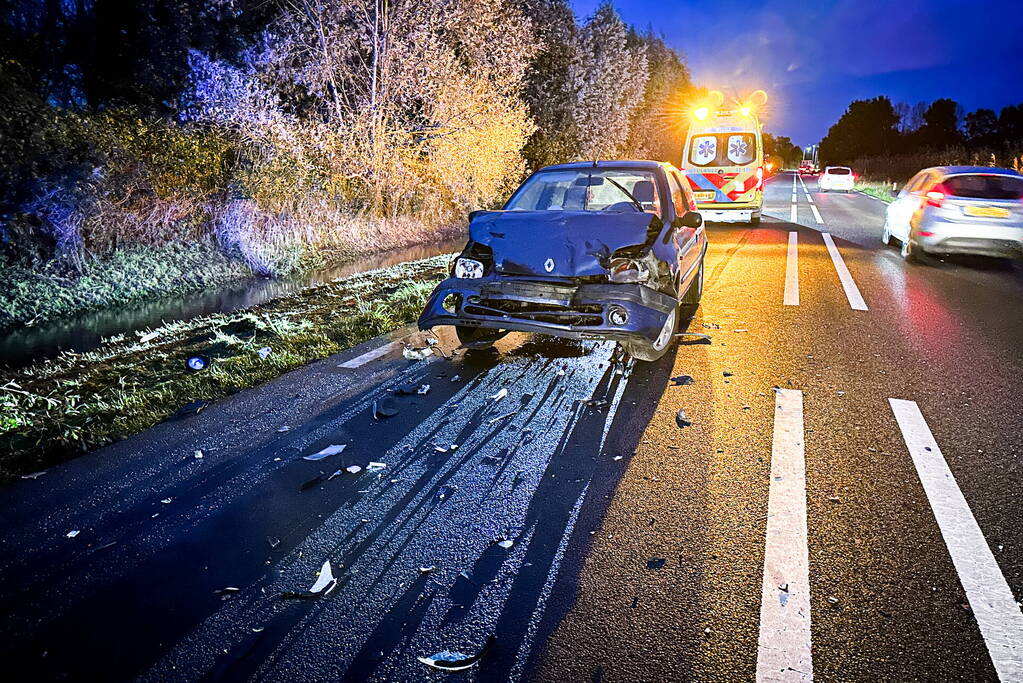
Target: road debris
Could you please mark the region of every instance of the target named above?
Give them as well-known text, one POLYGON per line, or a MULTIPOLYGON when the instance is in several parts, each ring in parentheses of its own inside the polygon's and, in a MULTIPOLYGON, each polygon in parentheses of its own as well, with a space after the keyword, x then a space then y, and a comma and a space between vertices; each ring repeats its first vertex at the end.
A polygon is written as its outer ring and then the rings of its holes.
POLYGON ((80 530, 71 530, 73 531, 69 531, 66 535, 67 538, 74 538, 78 535, 80 534, 80 530))
POLYGON ((222 589, 218 589, 214 591, 214 594, 219 596, 222 601, 231 599, 236 593, 240 592, 240 588, 232 586, 229 586, 222 589))
POLYGON ((371 472, 383 470, 383 469, 387 468, 387 464, 382 462, 370 461, 367 465, 367 471, 371 472))
POLYGON ((726 377, 732 377, 734 373, 730 371, 726 370, 727 371, 723 371, 723 376, 726 377))
POLYGON ((430 391, 431 385, 427 384, 404 384, 399 386, 394 389, 394 395, 425 395, 430 391))
POLYGON ((684 428, 692 425, 691 419, 690 421, 685 414, 683 409, 679 409, 676 415, 676 423, 679 428, 684 428))
POLYGON ((703 333, 684 332, 676 334, 673 336, 683 338, 692 337, 693 341, 682 341, 681 343, 685 345, 702 343, 711 344, 712 342, 711 336, 703 333))
POLYGON ((276 430, 278 433, 282 433, 290 431, 291 427, 287 425, 283 425, 276 430))
POLYGON ((272 351, 270 347, 262 347, 257 352, 261 360, 266 360, 270 355, 272 351))
POLYGON ((428 667, 438 671, 457 672, 466 670, 479 663, 491 648, 496 639, 494 635, 490 635, 481 650, 476 655, 468 655, 455 651, 442 651, 428 657, 418 657, 417 660, 428 667))
POLYGON ((344 467, 345 471, 351 474, 357 474, 361 472, 363 468, 361 466, 353 464, 345 468, 344 467))
POLYGON ((488 424, 491 425, 513 416, 520 412, 516 410, 517 411, 512 411, 496 417, 489 420, 488 424))
POLYGON ((498 546, 504 549, 509 549, 514 546, 514 541, 510 539, 502 539, 497 541, 498 546))
POLYGON ((345 444, 334 444, 324 448, 317 452, 303 457, 304 460, 313 461, 318 461, 330 456, 339 454, 344 451, 347 445, 345 444))
POLYGON ((161 502, 163 504, 169 504, 171 503, 173 499, 171 498, 164 498, 166 499, 162 499, 161 502))
POLYGON ((503 388, 493 395, 488 398, 496 402, 501 400, 508 395, 508 388, 503 388))
POLYGON ((196 459, 203 459, 204 455, 202 451, 200 450, 195 450, 193 454, 193 458, 196 459))
POLYGON ((456 492, 456 487, 449 485, 442 485, 438 490, 436 494, 436 498, 440 501, 444 501, 456 492))
POLYGON ((22 475, 20 479, 30 479, 34 480, 46 474, 46 471, 38 471, 33 473, 22 475))
POLYGON ((607 400, 594 398, 593 397, 585 399, 577 399, 578 402, 594 410, 600 410, 609 406, 609 402, 607 400))
POLYGON ((647 568, 650 569, 658 570, 664 567, 666 563, 666 558, 650 558, 647 562, 647 568))
POLYGON ((372 410, 374 419, 379 420, 383 418, 391 417, 398 414, 398 409, 394 401, 388 397, 374 402, 373 403, 372 410))
POLYGON ((403 347, 403 355, 406 359, 415 361, 422 360, 433 354, 433 349, 430 347, 415 348, 409 347, 403 347))
POLYGON ((835 596, 828 596, 827 599, 828 603, 833 606, 837 605, 839 603, 839 599, 835 596))
POLYGON ((693 384, 695 380, 692 376, 686 375, 681 375, 671 378, 672 386, 682 386, 689 385, 693 384))
POLYGON ((328 595, 337 585, 337 580, 333 575, 330 561, 328 558, 323 564, 313 585, 305 593, 297 592, 285 592, 281 594, 281 598, 288 598, 309 599, 321 597, 328 595))
POLYGON ((271 549, 272 550, 276 549, 281 543, 280 539, 272 536, 267 537, 267 542, 271 549))

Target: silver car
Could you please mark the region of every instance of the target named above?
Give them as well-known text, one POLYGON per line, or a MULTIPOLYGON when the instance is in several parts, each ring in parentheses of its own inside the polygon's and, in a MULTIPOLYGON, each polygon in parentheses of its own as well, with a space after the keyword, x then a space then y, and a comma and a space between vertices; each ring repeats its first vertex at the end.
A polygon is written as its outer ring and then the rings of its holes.
POLYGON ((902 243, 902 257, 911 262, 922 253, 953 254, 971 254, 1000 257, 1023 258, 1023 175, 1013 170, 989 167, 949 166, 924 169, 911 179, 903 189, 896 194, 887 209, 882 241, 890 245, 893 239, 902 243))

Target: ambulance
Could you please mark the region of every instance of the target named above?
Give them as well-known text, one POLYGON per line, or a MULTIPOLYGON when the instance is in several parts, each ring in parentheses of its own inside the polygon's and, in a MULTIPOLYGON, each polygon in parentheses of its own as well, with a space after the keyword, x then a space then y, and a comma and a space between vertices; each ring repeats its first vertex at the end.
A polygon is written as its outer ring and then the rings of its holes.
POLYGON ((693 109, 682 161, 682 165, 704 220, 709 221, 760 223, 765 173, 761 125, 752 104, 736 103, 732 106, 704 105, 693 109))

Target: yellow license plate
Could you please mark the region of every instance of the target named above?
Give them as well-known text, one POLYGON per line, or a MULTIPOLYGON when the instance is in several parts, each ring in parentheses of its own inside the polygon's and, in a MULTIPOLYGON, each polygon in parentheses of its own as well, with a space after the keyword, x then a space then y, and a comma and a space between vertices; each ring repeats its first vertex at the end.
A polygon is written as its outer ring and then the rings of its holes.
POLYGON ((706 191, 704 192, 695 192, 694 195, 696 202, 712 202, 715 198, 716 194, 712 191, 706 191))
POLYGON ((964 208, 964 213, 969 216, 979 217, 1002 218, 1007 218, 1011 215, 1008 209, 999 207, 969 206, 964 208))

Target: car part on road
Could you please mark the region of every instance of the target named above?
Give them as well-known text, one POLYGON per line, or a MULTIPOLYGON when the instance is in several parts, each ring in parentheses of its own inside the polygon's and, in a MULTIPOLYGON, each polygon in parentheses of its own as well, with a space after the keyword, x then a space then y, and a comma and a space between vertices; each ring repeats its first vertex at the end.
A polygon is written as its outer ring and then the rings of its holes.
POLYGON ((430 347, 415 348, 407 347, 403 347, 403 356, 409 360, 422 360, 433 354, 433 349, 430 347))
POLYGON ((491 634, 487 639, 482 649, 476 655, 468 655, 455 651, 445 651, 439 652, 429 657, 417 657, 417 660, 428 667, 439 671, 450 672, 464 671, 479 663, 492 647, 497 638, 491 634))
POLYGON ((303 457, 304 460, 313 461, 318 461, 330 456, 340 454, 346 448, 346 444, 335 444, 326 447, 315 453, 303 457))
POLYGON ((679 428, 684 428, 692 425, 691 419, 690 421, 685 414, 683 409, 679 409, 676 414, 676 423, 679 428))
POLYGON ((373 402, 372 409, 372 413, 375 420, 396 416, 399 411, 393 399, 388 398, 384 398, 373 402))

